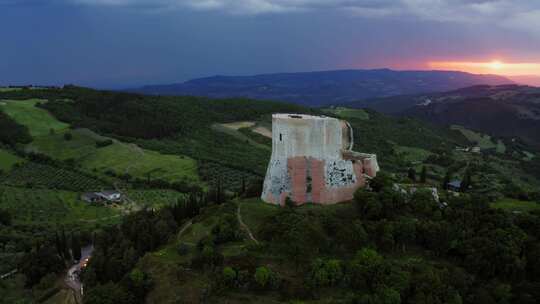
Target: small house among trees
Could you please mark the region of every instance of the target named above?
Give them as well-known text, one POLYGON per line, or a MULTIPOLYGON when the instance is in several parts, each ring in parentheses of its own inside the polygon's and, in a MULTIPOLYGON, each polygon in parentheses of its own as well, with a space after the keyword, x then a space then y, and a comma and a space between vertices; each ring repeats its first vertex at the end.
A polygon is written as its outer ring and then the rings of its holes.
POLYGON ((108 190, 110 191, 93 192, 89 192, 81 194, 81 199, 89 203, 96 203, 105 201, 108 202, 117 202, 121 200, 122 196, 120 192, 112 190, 108 190))
POLYGON ((455 180, 448 183, 447 184, 447 189, 452 191, 456 191, 456 192, 461 190, 461 186, 462 182, 459 180, 455 180))

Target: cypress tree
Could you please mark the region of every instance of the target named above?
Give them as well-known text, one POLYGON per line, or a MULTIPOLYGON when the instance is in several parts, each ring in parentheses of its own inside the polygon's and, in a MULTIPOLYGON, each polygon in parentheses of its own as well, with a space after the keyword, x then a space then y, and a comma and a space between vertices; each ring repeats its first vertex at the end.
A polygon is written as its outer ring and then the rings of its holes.
POLYGON ((71 239, 72 251, 73 259, 78 261, 81 259, 82 253, 79 237, 74 235, 72 231, 71 235, 71 239))
POLYGON ((450 171, 447 171, 447 172, 443 180, 442 187, 443 189, 448 190, 448 185, 450 181, 451 177, 451 175, 450 171))
POLYGON ((64 252, 62 244, 60 238, 58 234, 58 231, 55 231, 55 241, 56 247, 58 254, 60 257, 64 257, 64 252))
POLYGON ((414 183, 416 180, 416 171, 415 169, 411 167, 408 171, 408 175, 409 179, 411 179, 414 183))
POLYGON ((64 259, 67 260, 71 259, 71 255, 69 249, 65 232, 64 228, 62 228, 62 234, 61 239, 63 255, 64 259))
POLYGON ((420 180, 421 183, 426 183, 427 179, 427 168, 428 167, 424 166, 422 168, 420 180))
POLYGON ((460 191, 462 192, 466 192, 469 188, 471 184, 471 171, 472 170, 468 169, 466 171, 460 187, 460 191))
POLYGON ((241 193, 244 197, 246 193, 246 184, 245 175, 242 175, 242 180, 241 193))

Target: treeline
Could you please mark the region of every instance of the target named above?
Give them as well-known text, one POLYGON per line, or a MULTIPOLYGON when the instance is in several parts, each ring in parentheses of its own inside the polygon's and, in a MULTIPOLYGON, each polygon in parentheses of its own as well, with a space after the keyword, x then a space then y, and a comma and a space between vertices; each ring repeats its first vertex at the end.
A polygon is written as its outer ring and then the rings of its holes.
POLYGON ((160 211, 144 210, 130 214, 123 219, 121 224, 104 230, 96 234, 94 240, 95 250, 88 266, 83 272, 82 276, 86 292, 84 299, 85 303, 104 303, 111 298, 116 303, 143 303, 145 295, 150 289, 152 285, 151 280, 145 273, 135 267, 138 260, 146 253, 152 251, 165 244, 171 238, 175 236, 180 225, 199 214, 201 208, 207 205, 211 200, 204 193, 193 193, 185 199, 181 200, 175 205, 158 210, 160 211))
MULTIPOLYGON (((330 211, 323 209, 308 211, 291 207, 285 208, 262 225, 260 232, 265 244, 257 251, 269 253, 291 263, 300 279, 283 271, 284 265, 269 268, 276 281, 269 290, 279 290, 283 300, 300 299, 316 299, 325 294, 348 294, 342 303, 535 303, 540 296, 540 246, 538 240, 540 229, 540 213, 514 215, 491 208, 483 198, 463 196, 452 199, 445 204, 438 203, 429 192, 418 191, 410 200, 393 191, 389 181, 376 180, 375 191, 358 190, 354 200, 354 210, 341 208, 330 211)), ((229 282, 228 288, 247 284, 256 290, 257 286, 248 281, 258 265, 245 261, 223 265, 231 268, 236 276, 226 268, 214 286, 221 286, 220 279, 229 282), (250 272, 246 279, 239 273, 250 272)), ((217 293, 226 291, 217 289, 217 293)))
POLYGON ((25 275, 25 287, 32 287, 38 284, 45 284, 50 283, 51 277, 54 282, 57 276, 65 270, 66 265, 71 265, 73 261, 79 261, 81 258, 82 243, 90 243, 90 235, 86 232, 71 232, 70 235, 67 235, 64 228, 61 229, 54 232, 54 239, 51 235, 47 240, 35 240, 39 241, 32 250, 25 254, 19 266, 20 272, 25 275))
POLYGON ((354 150, 369 153, 376 153, 379 159, 385 159, 380 165, 390 171, 399 171, 404 165, 402 159, 395 151, 395 145, 401 146, 421 148, 435 153, 441 155, 448 155, 455 146, 466 146, 468 143, 467 139, 460 133, 437 126, 433 126, 415 119, 403 117, 399 118, 388 116, 369 109, 364 109, 369 115, 369 120, 353 118, 346 118, 354 129, 354 141, 355 145, 354 150))
POLYGON ((74 191, 79 191, 98 190, 104 187, 111 187, 110 182, 80 169, 75 163, 73 159, 62 160, 54 159, 44 154, 31 152, 26 152, 20 149, 13 149, 14 153, 19 156, 28 160, 28 162, 15 165, 13 170, 7 175, 0 179, 0 183, 6 184, 19 187, 21 186, 29 188, 38 187, 44 187, 52 189, 60 189, 74 191))
POLYGON ((263 102, 240 99, 214 100, 196 97, 175 97, 153 96, 107 91, 99 91, 72 86, 65 86, 61 91, 54 91, 44 92, 42 98, 48 98, 49 102, 40 105, 50 111, 59 119, 69 123, 76 127, 86 127, 101 133, 133 138, 150 139, 158 139, 175 135, 188 136, 195 130, 202 127, 206 127, 215 122, 224 122, 242 120, 251 120, 269 113, 287 111, 299 111, 304 112, 308 109, 297 106, 273 102, 263 102), (52 96, 51 92, 56 92, 61 98, 52 96))
POLYGON ((264 174, 270 154, 270 150, 251 145, 233 136, 212 129, 211 124, 248 120, 268 119, 272 113, 286 112, 314 113, 318 110, 283 103, 259 101, 244 99, 224 99, 220 100, 194 97, 148 96, 121 92, 99 91, 73 86, 66 86, 61 89, 39 90, 29 90, 0 93, 0 98, 20 99, 39 98, 49 100, 37 105, 52 113, 56 118, 69 124, 74 128, 88 128, 100 134, 116 138, 123 141, 135 143, 144 148, 167 154, 187 155, 195 159, 222 163, 228 166, 239 166, 244 171, 255 172, 259 175, 264 174))
POLYGON ((0 143, 5 145, 14 146, 19 143, 24 144, 31 142, 32 138, 27 128, 24 126, 17 123, 10 117, 6 114, 0 109, 0 143))

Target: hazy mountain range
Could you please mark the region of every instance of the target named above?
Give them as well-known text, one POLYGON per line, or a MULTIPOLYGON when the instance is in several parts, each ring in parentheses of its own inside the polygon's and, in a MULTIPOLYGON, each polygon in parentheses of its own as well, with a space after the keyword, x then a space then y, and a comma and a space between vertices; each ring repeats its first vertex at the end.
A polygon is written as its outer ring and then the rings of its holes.
POLYGON ((477 75, 463 72, 445 71, 397 71, 386 69, 374 70, 346 70, 294 73, 267 74, 251 76, 217 76, 195 79, 182 83, 163 85, 153 85, 127 90, 134 92, 161 95, 182 95, 205 96, 215 98, 244 97, 256 99, 285 101, 310 106, 317 106, 333 104, 339 104, 371 98, 394 96, 399 95, 449 91, 464 87, 482 84, 494 85, 509 84, 514 83, 507 78, 494 75, 477 75))
POLYGON ((389 114, 412 116, 433 123, 447 125, 456 124, 497 136, 512 137, 519 137, 531 144, 540 146, 540 88, 516 85, 503 85, 497 86, 480 85, 460 89, 443 93, 425 94, 392 97, 349 103, 348 106, 358 108, 370 108, 389 114))

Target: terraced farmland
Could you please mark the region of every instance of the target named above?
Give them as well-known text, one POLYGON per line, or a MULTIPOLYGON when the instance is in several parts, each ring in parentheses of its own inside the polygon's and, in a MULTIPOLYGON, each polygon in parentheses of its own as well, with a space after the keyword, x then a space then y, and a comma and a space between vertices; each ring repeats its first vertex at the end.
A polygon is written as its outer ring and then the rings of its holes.
POLYGON ((216 163, 212 162, 205 162, 199 166, 199 171, 202 178, 210 184, 216 184, 218 180, 220 180, 224 188, 233 191, 239 190, 241 187, 243 178, 245 179, 246 185, 253 181, 260 180, 264 178, 263 176, 259 176, 252 173, 242 171, 216 163))
POLYGON ((47 223, 68 224, 93 223, 100 222, 107 223, 118 220, 119 212, 113 209, 101 206, 93 205, 84 202, 79 199, 79 194, 75 192, 41 189, 28 189, 4 186, 0 186, 0 207, 8 210, 13 215, 15 223, 26 223, 37 224, 47 222, 47 223))
POLYGON ((125 193, 131 200, 144 207, 157 209, 177 203, 178 199, 184 197, 184 194, 173 190, 129 190, 125 193))
POLYGON ((104 182, 90 176, 75 171, 71 171, 63 168, 58 168, 46 165, 28 162, 16 168, 2 178, 0 178, 0 183, 6 185, 22 187, 36 187, 52 189, 59 189, 75 191, 81 191, 100 190, 107 186, 104 182))
POLYGON ((144 178, 161 179, 171 182, 178 181, 183 181, 195 183, 199 181, 196 161, 186 156, 176 155, 167 155, 141 148, 133 144, 124 143, 114 140, 111 145, 100 148, 96 147, 96 142, 109 139, 86 129, 77 129, 70 132, 73 138, 67 142, 64 138, 63 133, 51 134, 38 137, 27 146, 26 150, 45 154, 53 158, 63 160, 72 159, 88 172, 103 174, 111 170, 117 174, 128 174, 134 177, 144 178))

